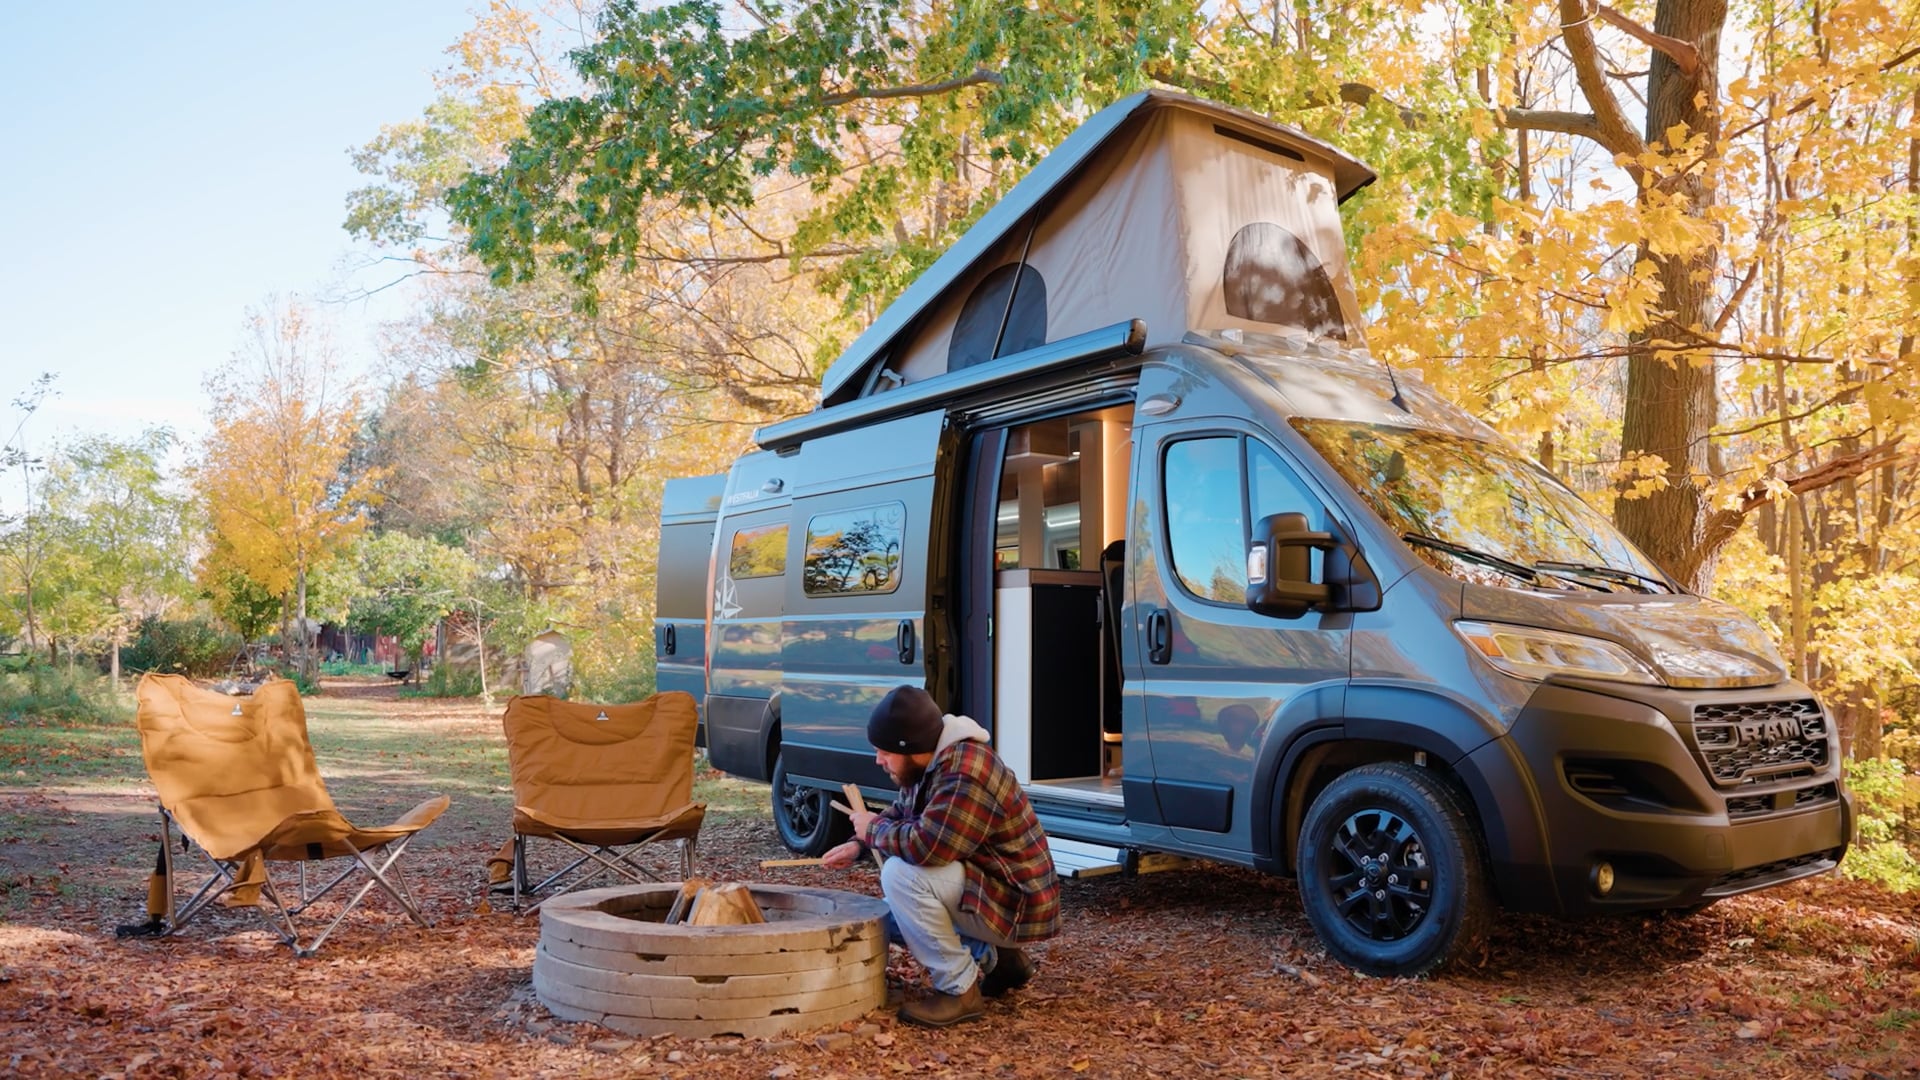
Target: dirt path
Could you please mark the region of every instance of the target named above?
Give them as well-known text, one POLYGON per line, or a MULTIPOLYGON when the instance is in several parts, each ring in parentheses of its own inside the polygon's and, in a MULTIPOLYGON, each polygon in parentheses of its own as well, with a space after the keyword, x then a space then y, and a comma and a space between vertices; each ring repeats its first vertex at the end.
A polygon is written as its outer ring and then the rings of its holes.
MULTIPOLYGON (((555 1022, 530 997, 529 974, 538 925, 486 907, 481 863, 502 837, 512 809, 496 717, 475 703, 403 700, 393 684, 362 679, 309 701, 312 733, 331 791, 351 819, 395 816, 431 790, 451 794, 454 807, 416 843, 413 882, 437 926, 418 930, 384 901, 372 901, 312 959, 296 960, 246 912, 222 912, 176 939, 117 941, 112 926, 138 919, 159 828, 131 731, 8 732, 0 762, 0 1074, 26 1076, 497 1076, 880 1077, 912 1072, 938 1076, 1819 1077, 1853 1080, 1920 1076, 1920 902, 1831 878, 1726 902, 1693 919, 1627 918, 1578 922, 1506 916, 1479 966, 1427 982, 1362 978, 1327 960, 1313 939, 1290 883, 1219 867, 1066 884, 1066 931, 1038 951, 1040 977, 975 1023, 939 1033, 899 1027, 882 1011, 857 1026, 775 1042, 624 1039, 590 1026, 555 1022)), ((758 870, 758 860, 783 855, 765 813, 765 787, 709 778, 701 787, 715 805, 700 843, 700 870, 714 879, 829 884, 878 894, 872 871, 758 870)), ((895 972, 915 982, 912 963, 896 959, 895 972)))

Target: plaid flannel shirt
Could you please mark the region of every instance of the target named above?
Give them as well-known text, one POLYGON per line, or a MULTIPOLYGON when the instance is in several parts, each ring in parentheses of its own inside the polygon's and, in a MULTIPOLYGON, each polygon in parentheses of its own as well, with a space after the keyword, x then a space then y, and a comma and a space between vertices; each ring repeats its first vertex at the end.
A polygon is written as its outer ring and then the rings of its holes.
POLYGON ((967 885, 960 906, 1004 939, 1017 945, 1051 938, 1059 929, 1059 888, 1046 838, 1017 779, 986 744, 968 737, 938 751, 921 779, 901 790, 899 798, 875 819, 866 842, 874 849, 917 865, 964 864, 967 885))

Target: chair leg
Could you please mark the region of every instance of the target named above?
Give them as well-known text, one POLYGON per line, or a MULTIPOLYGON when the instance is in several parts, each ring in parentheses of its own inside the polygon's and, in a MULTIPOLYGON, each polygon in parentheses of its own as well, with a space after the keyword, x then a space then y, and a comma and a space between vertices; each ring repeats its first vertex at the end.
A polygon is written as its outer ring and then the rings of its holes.
MULTIPOLYGON (((174 883, 179 868, 172 849, 172 839, 175 823, 170 813, 163 808, 160 812, 163 824, 161 861, 166 882, 164 935, 177 934, 199 914, 238 885, 234 870, 238 860, 222 861, 209 857, 214 871, 183 904, 178 902, 174 883)), ((183 854, 190 851, 190 841, 182 830, 180 836, 183 854)))
POLYGON ((377 885, 401 907, 422 928, 432 928, 432 923, 419 908, 401 870, 396 864, 404 854, 413 836, 406 836, 387 845, 384 860, 377 865, 364 852, 347 845, 359 866, 370 876, 344 905, 324 930, 304 946, 294 945, 295 954, 306 958, 315 955, 326 939, 362 901, 369 891, 377 885), (389 869, 393 880, 388 878, 389 869))
POLYGON ((527 839, 523 834, 515 833, 513 837, 513 863, 511 874, 513 885, 513 911, 517 914, 521 912, 522 896, 523 891, 530 892, 526 857, 527 839))

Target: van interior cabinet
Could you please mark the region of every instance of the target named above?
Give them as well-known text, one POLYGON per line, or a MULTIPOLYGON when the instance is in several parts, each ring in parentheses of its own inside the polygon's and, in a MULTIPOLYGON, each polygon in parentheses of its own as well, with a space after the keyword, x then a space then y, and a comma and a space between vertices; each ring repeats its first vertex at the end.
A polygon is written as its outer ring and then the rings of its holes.
POLYGON ((1098 571, 1037 570, 1015 569, 996 574, 995 639, 995 745, 1001 758, 1023 782, 1099 776, 1101 769, 1101 627, 1102 579, 1098 571))

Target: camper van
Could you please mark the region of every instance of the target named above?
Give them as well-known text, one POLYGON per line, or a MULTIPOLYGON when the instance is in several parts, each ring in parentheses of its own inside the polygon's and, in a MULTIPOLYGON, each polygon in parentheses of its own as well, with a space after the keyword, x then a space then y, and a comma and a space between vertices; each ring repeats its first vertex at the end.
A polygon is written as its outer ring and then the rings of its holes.
POLYGON ((796 853, 819 854, 847 835, 828 798, 849 780, 881 799, 893 791, 864 736, 867 712, 893 686, 912 682, 984 726, 1038 811, 1062 875, 1138 872, 1206 859, 1296 878, 1305 912, 1332 957, 1369 974, 1420 974, 1472 951, 1497 908, 1562 914, 1691 908, 1835 868, 1853 825, 1833 720, 1754 623, 1732 607, 1686 592, 1565 485, 1468 413, 1368 354, 1345 260, 1338 206, 1373 174, 1332 147, 1263 118, 1178 95, 1148 91, 1099 112, 1038 165, 827 370, 816 411, 767 427, 725 476, 670 482, 660 550, 659 676, 700 696, 710 761, 728 774, 768 781, 779 835, 796 853))

